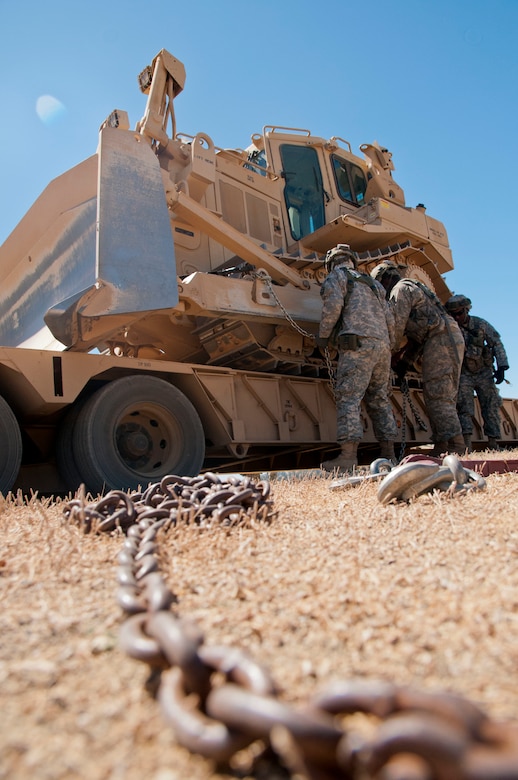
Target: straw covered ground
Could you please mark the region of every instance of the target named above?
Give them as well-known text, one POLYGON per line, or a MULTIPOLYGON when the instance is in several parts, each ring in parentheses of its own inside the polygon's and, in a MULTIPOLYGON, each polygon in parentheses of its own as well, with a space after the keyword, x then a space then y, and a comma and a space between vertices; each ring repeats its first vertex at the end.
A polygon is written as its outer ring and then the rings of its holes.
MULTIPOLYGON (((194 620, 204 633, 206 645, 224 644, 242 649, 268 669, 279 686, 282 701, 303 702, 329 682, 354 678, 380 679, 428 691, 453 690, 480 705, 493 719, 518 720, 518 649, 518 473, 489 475, 486 489, 452 497, 441 493, 383 507, 377 499, 375 483, 331 491, 331 477, 272 482, 275 517, 271 522, 238 527, 177 527, 160 536, 160 562, 176 599, 175 612, 194 620)), ((0 778, 123 780, 192 780, 255 776, 246 764, 223 770, 179 747, 155 700, 146 691, 147 666, 124 655, 118 644, 119 628, 124 618, 116 602, 117 559, 123 540, 122 534, 87 534, 64 518, 64 501, 0 497, 0 633, 0 778)))

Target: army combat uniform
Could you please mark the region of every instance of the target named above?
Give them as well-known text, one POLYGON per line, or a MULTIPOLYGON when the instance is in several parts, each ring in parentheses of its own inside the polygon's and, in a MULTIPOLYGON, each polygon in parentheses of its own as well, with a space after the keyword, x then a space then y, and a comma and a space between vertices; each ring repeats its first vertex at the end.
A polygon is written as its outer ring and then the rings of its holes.
POLYGON ((361 403, 364 399, 377 441, 393 442, 397 436, 397 428, 389 396, 391 348, 393 341, 393 317, 385 298, 385 291, 379 283, 343 264, 337 264, 329 273, 321 286, 322 312, 319 332, 320 338, 328 339, 336 327, 338 352, 335 392, 337 411, 337 439, 339 443, 361 441, 364 432, 361 420, 361 403))
POLYGON ((484 433, 490 439, 500 439, 501 435, 499 410, 502 400, 495 383, 493 369, 493 359, 495 359, 498 367, 508 369, 508 359, 500 335, 489 322, 481 318, 467 315, 465 322, 459 323, 465 342, 465 353, 460 380, 457 407, 463 433, 469 436, 473 432, 474 400, 475 391, 480 404, 484 425, 484 433))
POLYGON ((464 340, 458 324, 442 308, 439 302, 434 302, 434 296, 417 282, 404 278, 399 280, 391 290, 389 300, 393 308, 395 320, 395 337, 396 345, 400 344, 404 336, 416 347, 416 352, 420 356, 423 387, 423 396, 432 429, 432 440, 437 443, 444 443, 461 435, 461 426, 457 412, 456 403, 461 369, 464 352, 464 340))

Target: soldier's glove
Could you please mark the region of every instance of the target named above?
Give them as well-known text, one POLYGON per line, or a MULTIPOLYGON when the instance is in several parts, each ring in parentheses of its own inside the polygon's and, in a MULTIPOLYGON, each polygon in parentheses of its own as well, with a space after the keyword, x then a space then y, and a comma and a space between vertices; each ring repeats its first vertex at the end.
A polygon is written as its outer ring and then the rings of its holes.
POLYGON ((499 366, 494 373, 495 383, 497 384, 501 384, 504 380, 505 371, 510 367, 507 366, 499 366))

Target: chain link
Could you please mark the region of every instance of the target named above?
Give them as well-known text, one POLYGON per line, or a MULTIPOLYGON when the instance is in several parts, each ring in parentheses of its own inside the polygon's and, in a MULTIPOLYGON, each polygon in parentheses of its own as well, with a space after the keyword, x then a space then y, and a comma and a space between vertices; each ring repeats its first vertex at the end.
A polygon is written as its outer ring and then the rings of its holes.
POLYGON ((65 504, 64 513, 69 520, 80 524, 86 532, 125 532, 125 538, 118 562, 118 602, 126 616, 121 628, 120 645, 127 654, 151 667, 146 689, 158 699, 165 719, 172 725, 178 742, 190 751, 219 762, 228 763, 235 753, 259 739, 264 744, 264 755, 289 771, 290 776, 312 780, 366 780, 378 778, 427 780, 518 780, 518 723, 495 723, 479 707, 462 697, 444 693, 427 693, 381 681, 361 679, 335 683, 298 707, 281 701, 270 674, 240 649, 206 646, 202 633, 192 621, 175 615, 176 600, 160 572, 159 543, 165 531, 181 522, 201 524, 218 522, 224 525, 272 520, 274 516, 268 483, 237 476, 224 482, 215 474, 205 474, 191 479, 172 475, 133 495, 114 490, 98 501, 87 505, 83 495, 65 504), (362 712, 379 723, 372 737, 353 736, 346 731, 344 717, 362 712))
MULTIPOLYGON (((315 335, 303 329, 291 316, 275 293, 271 278, 263 271, 259 271, 253 275, 265 283, 270 293, 284 314, 286 319, 298 333, 306 337, 314 339, 315 335)), ((328 374, 328 380, 334 397, 336 400, 336 375, 335 368, 332 361, 331 354, 331 350, 327 344, 324 350, 324 358, 328 374)))
POLYGON ((409 406, 420 429, 424 431, 428 431, 428 428, 426 424, 419 414, 414 404, 410 395, 409 387, 407 377, 402 377, 400 385, 400 389, 402 396, 402 425, 401 436, 402 434, 400 449, 398 459, 398 464, 402 461, 405 455, 406 445, 406 425, 407 405, 409 406))
MULTIPOLYGON (((266 286, 269 292, 283 313, 286 319, 295 330, 301 335, 314 340, 315 335, 305 330, 297 323, 286 309, 276 294, 274 288, 271 278, 266 272, 261 270, 254 273, 253 276, 263 282, 266 286)), ((333 395, 336 400, 336 395, 335 391, 336 385, 336 375, 331 356, 331 351, 327 344, 324 350, 324 357, 328 374, 329 382, 333 395)))
POLYGON ((265 284, 269 293, 273 298, 283 313, 286 319, 290 324, 300 335, 314 339, 314 334, 311 333, 302 328, 294 319, 284 306, 275 292, 271 277, 263 270, 258 270, 252 274, 252 276, 265 284))
POLYGON ((408 381, 405 376, 401 382, 400 388, 402 393, 403 401, 408 403, 416 421, 421 431, 428 431, 428 427, 426 423, 422 418, 419 413, 412 400, 409 389, 408 381))

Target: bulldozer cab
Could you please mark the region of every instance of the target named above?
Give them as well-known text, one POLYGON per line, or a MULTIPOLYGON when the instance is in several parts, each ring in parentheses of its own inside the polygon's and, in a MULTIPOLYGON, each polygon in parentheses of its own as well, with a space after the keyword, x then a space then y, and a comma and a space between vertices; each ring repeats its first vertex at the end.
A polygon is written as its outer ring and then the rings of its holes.
POLYGON ((322 227, 335 215, 336 205, 331 202, 336 198, 342 203, 344 211, 363 205, 367 186, 367 177, 362 169, 339 154, 333 153, 325 156, 323 160, 319 159, 317 148, 305 145, 301 146, 290 143, 280 143, 279 154, 283 168, 281 174, 285 180, 284 196, 289 222, 289 228, 292 238, 298 241, 322 227), (327 189, 324 176, 328 181, 327 189))
POLYGON ((311 136, 309 131, 292 128, 281 128, 271 126, 264 129, 264 141, 270 166, 284 181, 284 199, 286 211, 288 241, 297 242, 314 233, 341 213, 351 213, 364 204, 368 184, 367 173, 359 164, 350 159, 350 150, 325 147, 330 145, 323 139, 311 136))
MULTIPOLYGON (((381 197, 404 207, 405 201, 403 192, 392 178, 393 166, 390 153, 376 144, 370 145, 363 159, 354 154, 348 141, 335 137, 328 141, 320 137, 312 136, 308 130, 272 126, 264 128, 264 135, 260 143, 265 149, 269 168, 284 180, 284 196, 287 244, 299 242, 310 251, 325 252, 329 245, 330 238, 325 226, 344 216, 363 216, 369 200, 374 197, 381 197)), ((371 248, 366 245, 361 249, 371 248)))

